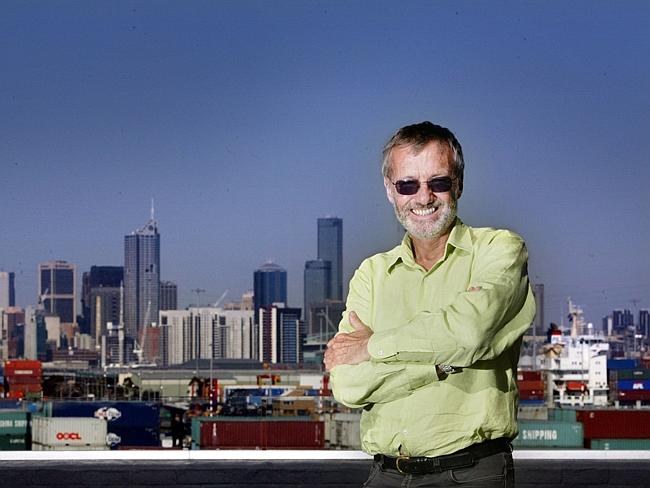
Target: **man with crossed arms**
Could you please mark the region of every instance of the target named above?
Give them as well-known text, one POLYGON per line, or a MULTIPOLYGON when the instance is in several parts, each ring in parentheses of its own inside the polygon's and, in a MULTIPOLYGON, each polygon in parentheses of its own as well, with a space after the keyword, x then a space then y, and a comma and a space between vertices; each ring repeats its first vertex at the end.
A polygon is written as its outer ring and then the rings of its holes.
POLYGON ((510 442, 517 434, 517 395, 516 372, 522 336, 535 316, 535 305, 527 274, 527 253, 523 239, 511 231, 469 227, 457 218, 457 202, 463 191, 464 160, 461 146, 449 129, 427 122, 400 128, 384 147, 382 169, 387 196, 407 233, 399 247, 364 260, 351 279, 346 309, 336 337, 329 342, 324 360, 336 399, 349 407, 363 409, 361 421, 362 449, 375 458, 366 487, 441 487, 463 485, 467 487, 509 487, 515 484, 510 442))

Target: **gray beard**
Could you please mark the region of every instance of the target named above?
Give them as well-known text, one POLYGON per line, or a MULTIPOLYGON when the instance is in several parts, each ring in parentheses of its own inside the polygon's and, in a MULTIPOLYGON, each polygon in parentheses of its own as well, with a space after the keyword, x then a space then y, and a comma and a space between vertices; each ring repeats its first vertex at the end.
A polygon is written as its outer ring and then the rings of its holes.
POLYGON ((410 220, 410 209, 407 209, 402 212, 393 204, 396 217, 408 233, 413 237, 424 240, 430 240, 435 239, 445 234, 453 225, 456 219, 457 213, 457 205, 455 199, 448 205, 443 203, 444 208, 437 211, 441 213, 435 222, 424 225, 418 225, 410 220))

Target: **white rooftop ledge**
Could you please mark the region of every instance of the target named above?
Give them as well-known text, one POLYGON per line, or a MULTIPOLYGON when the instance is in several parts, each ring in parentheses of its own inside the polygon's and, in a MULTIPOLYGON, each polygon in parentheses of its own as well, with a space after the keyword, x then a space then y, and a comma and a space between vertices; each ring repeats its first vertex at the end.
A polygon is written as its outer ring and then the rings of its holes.
MULTIPOLYGON (((0 451, 0 461, 122 461, 145 460, 173 460, 178 461, 201 460, 235 460, 239 461, 256 460, 371 460, 370 456, 360 451, 314 450, 121 450, 114 451, 0 451)), ((650 451, 632 450, 517 450, 512 454, 515 460, 609 460, 650 460, 650 451)))

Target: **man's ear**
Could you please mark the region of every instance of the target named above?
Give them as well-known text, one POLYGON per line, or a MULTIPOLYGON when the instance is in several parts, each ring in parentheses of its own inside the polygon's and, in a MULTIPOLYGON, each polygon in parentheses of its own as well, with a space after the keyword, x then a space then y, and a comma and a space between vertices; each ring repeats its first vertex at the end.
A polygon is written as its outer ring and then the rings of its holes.
POLYGON ((458 180, 458 181, 455 198, 456 198, 456 200, 460 199, 461 196, 463 191, 463 180, 458 180))
POLYGON ((394 205, 394 198, 392 193, 393 185, 391 181, 386 177, 384 177, 384 184, 386 192, 387 197, 390 203, 394 205))

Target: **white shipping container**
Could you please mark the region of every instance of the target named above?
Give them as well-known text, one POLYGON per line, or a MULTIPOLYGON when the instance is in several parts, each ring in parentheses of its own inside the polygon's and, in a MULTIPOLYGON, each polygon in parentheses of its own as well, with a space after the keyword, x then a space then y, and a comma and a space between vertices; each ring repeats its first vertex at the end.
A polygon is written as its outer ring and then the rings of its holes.
POLYGON ((44 445, 33 443, 32 446, 32 451, 97 451, 110 450, 110 447, 106 445, 74 446, 58 446, 44 445))
POLYGON ((360 415, 356 414, 349 414, 338 413, 325 416, 325 435, 330 449, 357 450, 361 448, 360 435, 360 415))
MULTIPOLYGON (((60 417, 34 417, 32 421, 32 442, 43 447, 58 448, 67 448, 97 446, 106 446, 107 432, 107 424, 106 420, 92 418, 60 417)), ((34 450, 39 450, 34 447, 34 450)))

